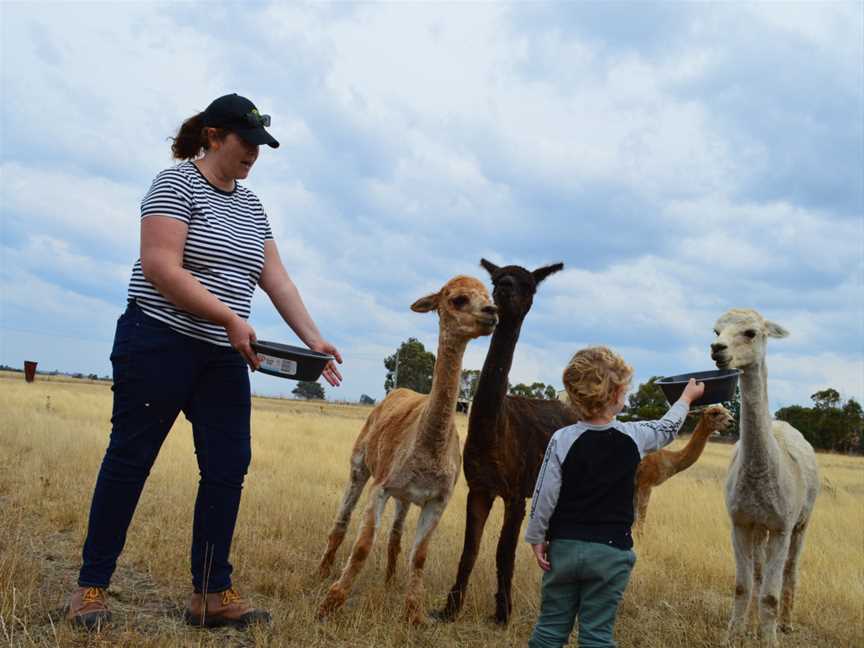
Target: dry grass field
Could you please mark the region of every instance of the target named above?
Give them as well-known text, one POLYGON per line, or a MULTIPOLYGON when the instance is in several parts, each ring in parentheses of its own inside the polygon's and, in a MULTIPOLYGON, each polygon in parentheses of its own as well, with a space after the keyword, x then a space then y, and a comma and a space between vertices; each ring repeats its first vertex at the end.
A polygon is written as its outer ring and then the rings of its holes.
MULTIPOLYGON (((75 581, 93 486, 108 436, 111 399, 108 383, 43 378, 27 385, 20 374, 0 374, 0 644, 12 646, 185 646, 436 647, 525 646, 537 614, 539 573, 526 544, 519 549, 514 587, 514 618, 506 630, 491 625, 496 530, 500 525, 500 501, 493 512, 463 613, 457 623, 412 629, 401 622, 405 561, 417 510, 409 516, 399 574, 392 590, 384 589, 382 541, 378 543, 345 608, 326 623, 315 622, 314 613, 326 587, 313 576, 346 479, 348 452, 368 409, 256 398, 253 413, 253 462, 246 484, 234 547, 235 585, 273 612, 274 625, 248 632, 192 630, 182 624, 182 611, 189 592, 188 550, 197 474, 189 424, 181 417, 164 446, 142 496, 109 596, 116 623, 97 637, 77 635, 63 623, 63 606, 75 581)), ((735 570, 721 489, 731 447, 711 443, 699 463, 654 491, 645 535, 637 545, 638 561, 620 612, 616 634, 621 647, 684 648, 721 645, 730 608, 735 570)), ((795 618, 797 630, 782 639, 785 648, 864 647, 864 459, 820 454, 824 482, 804 552, 795 618)), ((461 548, 466 488, 463 480, 436 534, 427 564, 426 598, 429 609, 439 606, 453 580, 461 548)), ((338 559, 343 562, 363 505, 362 500, 338 559)), ((463 440, 468 419, 460 414, 458 421, 463 440)))

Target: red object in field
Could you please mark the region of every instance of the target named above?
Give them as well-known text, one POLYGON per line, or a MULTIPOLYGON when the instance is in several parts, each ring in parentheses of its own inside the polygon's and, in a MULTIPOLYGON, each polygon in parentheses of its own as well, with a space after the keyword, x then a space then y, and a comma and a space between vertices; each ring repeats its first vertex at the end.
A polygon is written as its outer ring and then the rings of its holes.
POLYGON ((26 382, 34 382, 35 377, 37 362, 33 361, 25 361, 24 366, 25 378, 26 382))

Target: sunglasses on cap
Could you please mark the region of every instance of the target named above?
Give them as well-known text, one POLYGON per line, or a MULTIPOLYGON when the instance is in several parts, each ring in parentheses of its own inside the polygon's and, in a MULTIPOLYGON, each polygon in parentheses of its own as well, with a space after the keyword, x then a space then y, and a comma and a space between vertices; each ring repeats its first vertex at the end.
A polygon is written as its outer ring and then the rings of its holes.
POLYGON ((260 114, 256 109, 254 109, 242 116, 240 120, 253 127, 269 127, 271 124, 271 116, 266 114, 260 114))

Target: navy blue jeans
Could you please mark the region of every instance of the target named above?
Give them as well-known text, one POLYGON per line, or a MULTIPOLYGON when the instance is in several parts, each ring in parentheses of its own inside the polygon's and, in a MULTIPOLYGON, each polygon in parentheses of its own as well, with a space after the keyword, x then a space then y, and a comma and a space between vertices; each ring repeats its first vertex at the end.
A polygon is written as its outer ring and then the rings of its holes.
POLYGON ((181 411, 192 424, 200 478, 194 513, 191 555, 192 583, 196 591, 218 592, 230 588, 232 567, 228 559, 245 475, 251 459, 250 419, 251 409, 250 386, 246 364, 236 350, 201 341, 175 332, 165 324, 144 314, 133 301, 118 321, 112 354, 114 400, 110 441, 100 469, 92 502, 78 585, 107 588, 126 539, 127 531, 144 485, 164 439, 181 411))

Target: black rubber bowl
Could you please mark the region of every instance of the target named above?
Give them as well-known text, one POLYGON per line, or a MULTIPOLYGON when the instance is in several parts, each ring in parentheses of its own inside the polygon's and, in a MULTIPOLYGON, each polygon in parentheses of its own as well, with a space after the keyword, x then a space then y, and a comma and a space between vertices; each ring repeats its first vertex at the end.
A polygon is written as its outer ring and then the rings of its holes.
POLYGON ((741 372, 737 369, 725 369, 719 370, 696 372, 666 377, 655 382, 661 388, 670 404, 675 403, 680 397, 690 378, 694 378, 698 382, 704 382, 705 390, 702 397, 691 403, 691 407, 714 404, 729 401, 733 399, 739 376, 741 372))
POLYGON ((251 345, 261 362, 257 371, 271 375, 301 381, 316 381, 329 361, 333 360, 333 356, 323 354, 304 348, 266 341, 259 341, 251 345))

